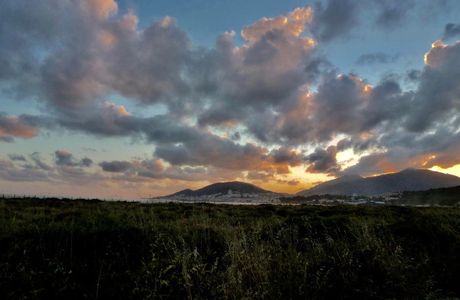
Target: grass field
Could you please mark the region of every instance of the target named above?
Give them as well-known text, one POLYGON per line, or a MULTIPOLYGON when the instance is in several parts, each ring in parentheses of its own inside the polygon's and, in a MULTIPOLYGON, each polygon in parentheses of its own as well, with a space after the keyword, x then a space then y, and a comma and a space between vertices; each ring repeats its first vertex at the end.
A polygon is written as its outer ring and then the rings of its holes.
POLYGON ((308 206, 242 206, 175 204, 144 205, 138 203, 29 199, 1 199, 0 204, 0 294, 2 299, 290 299, 451 299, 460 298, 460 208, 361 207, 341 206, 330 207, 308 206))

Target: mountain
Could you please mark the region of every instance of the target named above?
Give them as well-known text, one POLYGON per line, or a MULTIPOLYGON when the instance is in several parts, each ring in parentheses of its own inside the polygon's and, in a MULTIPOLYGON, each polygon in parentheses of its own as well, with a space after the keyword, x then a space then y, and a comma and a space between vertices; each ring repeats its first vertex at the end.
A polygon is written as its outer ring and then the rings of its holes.
POLYGON ((241 194, 251 194, 255 195, 262 194, 274 194, 273 192, 260 188, 254 185, 242 182, 235 181, 231 182, 227 182, 215 183, 207 186, 200 189, 195 190, 187 189, 173 194, 165 197, 199 197, 215 195, 241 194))
POLYGON ((359 176, 354 175, 341 177, 337 179, 320 184, 310 189, 299 192, 297 195, 305 196, 330 194, 331 195, 366 195, 370 196, 396 192, 409 191, 420 191, 437 188, 451 187, 460 185, 460 178, 455 176, 423 169, 407 169, 400 172, 364 178, 359 176))

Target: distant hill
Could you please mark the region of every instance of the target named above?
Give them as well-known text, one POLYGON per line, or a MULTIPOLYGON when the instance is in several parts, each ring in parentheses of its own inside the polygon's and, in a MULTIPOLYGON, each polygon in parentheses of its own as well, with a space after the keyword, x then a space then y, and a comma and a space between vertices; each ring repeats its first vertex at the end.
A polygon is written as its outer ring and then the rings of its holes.
POLYGON ((426 191, 406 192, 401 193, 400 198, 396 200, 391 201, 392 204, 396 204, 415 205, 427 205, 431 206, 435 205, 448 206, 460 206, 460 186, 456 186, 456 187, 436 189, 431 189, 426 191))
POLYGON ((407 169, 400 172, 364 178, 359 176, 352 175, 341 177, 337 179, 320 184, 310 189, 302 191, 296 194, 301 196, 322 195, 328 194, 331 195, 366 195, 370 196, 405 191, 420 191, 437 188, 451 187, 460 185, 460 178, 455 176, 423 169, 407 169))
POLYGON ((215 183, 202 188, 196 190, 186 189, 165 197, 181 197, 179 196, 188 197, 196 197, 214 195, 224 195, 229 193, 229 191, 234 194, 274 194, 273 192, 263 189, 251 184, 237 181, 227 182, 215 183))

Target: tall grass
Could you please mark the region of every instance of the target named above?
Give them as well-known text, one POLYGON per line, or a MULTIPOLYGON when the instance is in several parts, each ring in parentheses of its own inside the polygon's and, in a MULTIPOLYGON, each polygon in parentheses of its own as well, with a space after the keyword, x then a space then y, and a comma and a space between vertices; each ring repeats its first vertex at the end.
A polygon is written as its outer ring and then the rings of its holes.
POLYGON ((446 299, 460 296, 460 209, 384 207, 312 207, 308 206, 290 207, 265 206, 247 207, 195 204, 169 204, 147 205, 131 203, 112 203, 85 201, 63 201, 40 199, 1 199, 0 204, 0 293, 3 299, 299 299, 446 299))

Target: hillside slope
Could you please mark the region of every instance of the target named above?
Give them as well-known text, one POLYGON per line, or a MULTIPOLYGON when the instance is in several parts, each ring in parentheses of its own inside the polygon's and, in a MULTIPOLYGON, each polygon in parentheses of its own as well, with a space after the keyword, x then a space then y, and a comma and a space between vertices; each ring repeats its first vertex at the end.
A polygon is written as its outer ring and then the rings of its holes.
POLYGON ((230 190, 233 194, 263 194, 274 193, 263 189, 251 184, 237 181, 233 181, 231 182, 227 182, 215 183, 196 190, 186 189, 168 196, 166 197, 175 197, 179 196, 192 197, 196 197, 214 195, 223 195, 228 194, 230 190))
POLYGON ((329 194, 332 195, 378 195, 388 193, 407 191, 421 191, 436 188, 442 188, 456 186, 460 185, 460 178, 455 176, 423 169, 407 169, 400 172, 371 177, 361 178, 363 177, 355 176, 344 178, 340 178, 323 183, 310 189, 299 192, 298 195, 304 196, 329 194))

